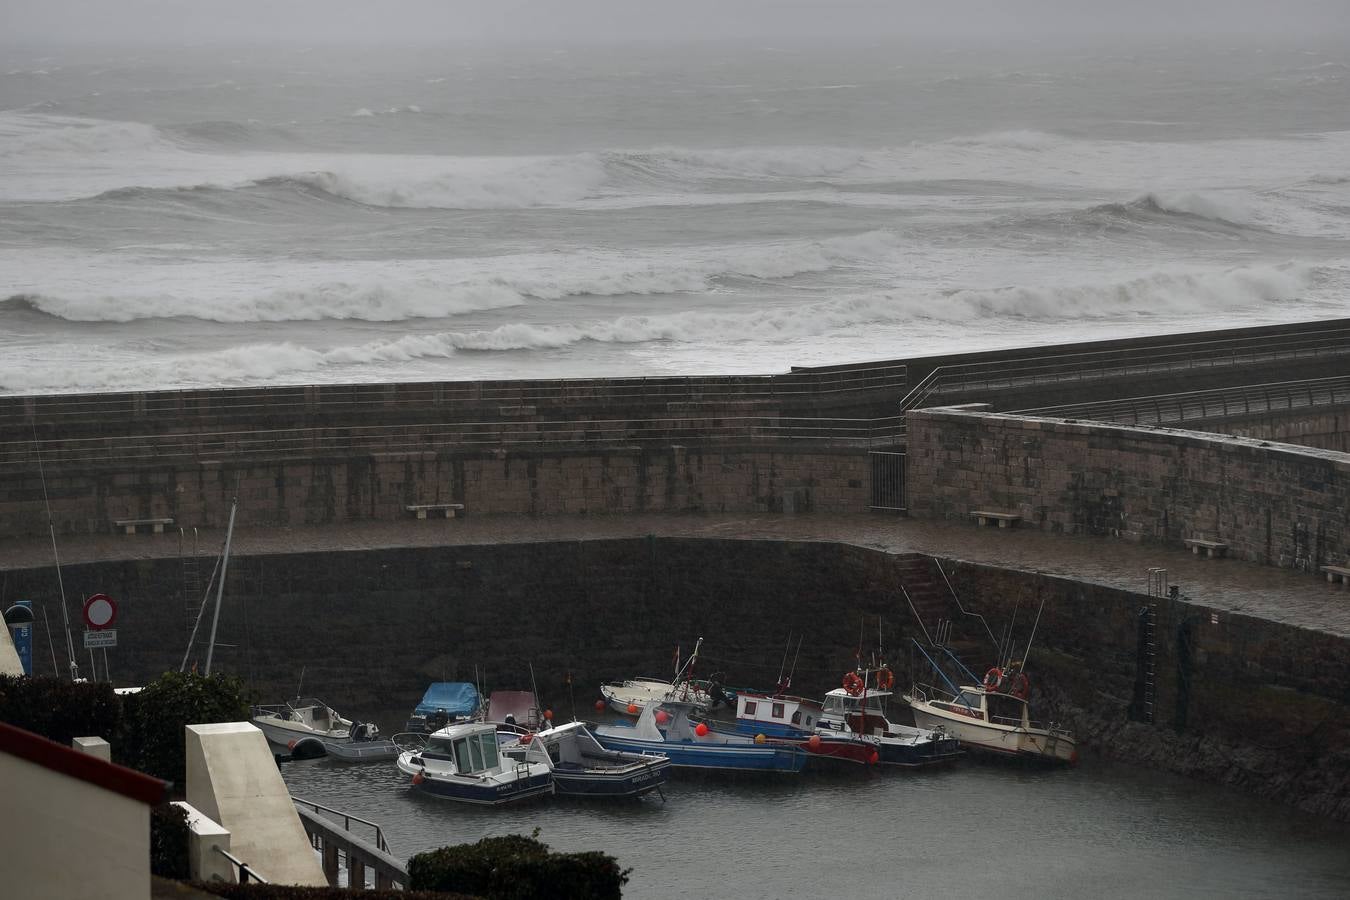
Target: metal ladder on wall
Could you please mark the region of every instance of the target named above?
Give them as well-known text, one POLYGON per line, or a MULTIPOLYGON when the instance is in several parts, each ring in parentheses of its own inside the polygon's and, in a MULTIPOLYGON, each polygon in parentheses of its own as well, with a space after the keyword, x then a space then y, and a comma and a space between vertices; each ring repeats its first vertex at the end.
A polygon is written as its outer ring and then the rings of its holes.
POLYGON ((182 586, 186 633, 190 634, 199 615, 204 598, 204 586, 201 579, 199 556, 199 545, 197 528, 193 527, 190 535, 191 553, 188 552, 189 535, 185 529, 179 528, 179 553, 182 572, 182 586))
POLYGON ((1143 630, 1144 653, 1143 658, 1144 665, 1143 680, 1142 714, 1144 721, 1150 724, 1154 723, 1156 694, 1156 673, 1155 669, 1156 649, 1156 600, 1166 596, 1168 589, 1168 577, 1166 568, 1153 567, 1148 570, 1148 593, 1150 600, 1144 613, 1143 630))

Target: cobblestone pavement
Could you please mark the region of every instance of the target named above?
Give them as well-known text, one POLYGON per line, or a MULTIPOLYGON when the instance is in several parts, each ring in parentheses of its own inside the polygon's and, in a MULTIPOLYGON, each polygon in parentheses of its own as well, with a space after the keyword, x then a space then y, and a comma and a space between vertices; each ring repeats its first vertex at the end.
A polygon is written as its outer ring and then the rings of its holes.
MULTIPOLYGON (((1145 593, 1149 567, 1166 567, 1171 584, 1202 605, 1350 637, 1350 593, 1312 574, 1230 560, 1197 558, 1188 552, 1100 537, 1055 535, 1029 529, 980 528, 972 524, 924 521, 877 515, 652 515, 525 518, 507 516, 350 523, 286 528, 236 529, 232 553, 241 555, 370 549, 404 546, 441 546, 658 536, 841 542, 893 552, 917 552, 971 562, 1041 572, 1145 593)), ((175 532, 161 535, 104 535, 60 538, 58 548, 63 564, 126 559, 175 557, 183 545, 191 552, 192 535, 175 532)), ((49 539, 0 540, 0 570, 48 566, 53 558, 49 539)), ((203 553, 215 555, 224 541, 222 529, 196 535, 203 553)))

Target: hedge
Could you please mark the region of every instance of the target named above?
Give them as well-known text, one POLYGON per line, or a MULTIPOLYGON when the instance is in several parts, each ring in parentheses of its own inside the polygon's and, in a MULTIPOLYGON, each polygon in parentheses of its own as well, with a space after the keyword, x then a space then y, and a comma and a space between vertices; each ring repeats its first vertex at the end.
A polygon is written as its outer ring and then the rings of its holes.
POLYGON ((186 772, 185 725, 245 721, 249 719, 249 693, 241 679, 234 676, 168 672, 146 685, 140 692, 123 697, 122 727, 112 745, 115 758, 132 768, 174 783, 176 793, 181 795, 185 788, 186 772))
POLYGON ((410 890, 462 891, 492 900, 533 900, 538 897, 565 900, 619 900, 630 870, 621 870, 613 857, 601 852, 555 853, 534 837, 510 835, 485 838, 476 843, 447 847, 413 856, 408 863, 410 890))
POLYGON ((99 736, 112 741, 120 725, 121 707, 111 685, 106 683, 78 682, 47 676, 31 678, 20 676, 0 675, 0 721, 46 737, 65 746, 70 746, 74 737, 99 736))
POLYGON ((191 877, 189 853, 190 832, 186 813, 182 807, 166 803, 152 807, 150 821, 150 867, 153 875, 185 881, 191 877))

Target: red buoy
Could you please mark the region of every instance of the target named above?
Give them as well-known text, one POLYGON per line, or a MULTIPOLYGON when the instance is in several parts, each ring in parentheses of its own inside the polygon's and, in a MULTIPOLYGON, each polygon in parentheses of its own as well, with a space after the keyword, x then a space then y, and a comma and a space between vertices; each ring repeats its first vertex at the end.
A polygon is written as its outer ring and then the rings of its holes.
POLYGON ((521 736, 519 740, 521 744, 525 745, 530 743, 532 739, 533 735, 532 733, 526 733, 521 736))
POLYGON ((551 709, 546 709, 543 714, 544 719, 551 722, 553 717, 553 713, 551 709))
POLYGON ((706 736, 710 730, 706 723, 701 722, 694 728, 696 736, 702 737, 706 736))
POLYGON ((631 715, 637 715, 639 712, 639 707, 634 703, 630 703, 627 707, 627 712, 631 715))
POLYGON ((664 710, 658 710, 655 715, 655 720, 658 725, 665 725, 669 720, 669 714, 664 710))
POLYGON ((806 743, 809 750, 816 753, 820 752, 823 743, 821 737, 818 735, 812 735, 806 743))
POLYGON ((287 744, 288 750, 293 751, 296 745, 297 741, 296 739, 291 739, 287 744))
POLYGON ((873 749, 868 759, 870 764, 876 764, 879 760, 879 753, 873 749))
POLYGON ((419 785, 425 780, 424 775, 422 771, 417 771, 412 777, 412 784, 419 785))
POLYGON ((597 712, 601 712, 604 711, 606 705, 604 700, 597 700, 594 705, 597 712))

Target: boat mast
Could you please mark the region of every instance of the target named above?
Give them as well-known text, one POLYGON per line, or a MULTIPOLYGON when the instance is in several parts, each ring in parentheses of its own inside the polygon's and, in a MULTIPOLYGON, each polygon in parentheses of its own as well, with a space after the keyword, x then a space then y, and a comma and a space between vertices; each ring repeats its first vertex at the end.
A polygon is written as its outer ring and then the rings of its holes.
POLYGON ((237 495, 232 503, 223 553, 211 628, 204 674, 208 676, 211 674, 213 654, 216 643, 217 630, 231 545, 232 534, 237 508, 237 495))
MULTIPOLYGON (((43 465, 40 445, 37 440, 36 427, 34 423, 34 448, 38 463, 46 513, 48 518, 49 531, 56 571, 68 651, 68 662, 71 680, 79 681, 78 664, 75 659, 69 619, 53 519, 45 477, 45 470, 43 465)), ((50 631, 48 630, 49 641, 50 643, 50 631)))

